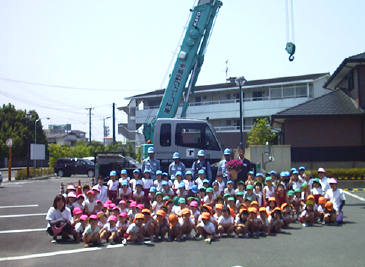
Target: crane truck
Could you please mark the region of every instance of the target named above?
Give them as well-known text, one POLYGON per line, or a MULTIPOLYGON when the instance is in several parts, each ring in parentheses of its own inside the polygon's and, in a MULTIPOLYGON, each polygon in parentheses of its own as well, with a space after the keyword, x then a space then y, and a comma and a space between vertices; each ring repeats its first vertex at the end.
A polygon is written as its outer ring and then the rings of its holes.
POLYGON ((191 10, 191 16, 185 32, 176 61, 158 111, 154 121, 150 121, 144 125, 143 131, 146 143, 142 147, 143 158, 147 156, 147 151, 149 147, 154 146, 155 150, 155 158, 159 160, 164 170, 172 160, 172 153, 179 152, 181 159, 188 168, 197 157, 197 152, 202 149, 205 151, 206 157, 213 163, 218 161, 222 158, 223 150, 222 145, 211 124, 206 120, 186 119, 186 112, 189 105, 189 99, 194 93, 194 88, 203 63, 205 54, 218 12, 223 3, 218 0, 199 0, 195 7, 191 10), (178 108, 182 99, 183 99, 181 118, 176 118, 178 108))

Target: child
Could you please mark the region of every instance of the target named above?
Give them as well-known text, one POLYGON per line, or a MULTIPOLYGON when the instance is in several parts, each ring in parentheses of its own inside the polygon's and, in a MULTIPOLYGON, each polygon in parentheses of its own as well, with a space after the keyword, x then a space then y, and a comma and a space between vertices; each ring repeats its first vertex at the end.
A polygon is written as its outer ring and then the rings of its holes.
POLYGON ((183 198, 186 198, 188 195, 187 191, 185 189, 186 186, 184 182, 180 182, 179 186, 176 192, 176 195, 183 198))
POLYGON ((222 210, 224 207, 224 205, 222 204, 217 203, 215 206, 215 212, 214 217, 217 222, 219 218, 222 214, 222 210))
POLYGON ((130 222, 128 220, 128 214, 125 212, 121 212, 119 216, 119 219, 116 225, 118 228, 118 234, 121 238, 122 237, 125 235, 127 229, 130 225, 130 222))
POLYGON ((306 203, 306 206, 301 215, 300 220, 302 223, 302 225, 303 227, 312 226, 315 220, 315 214, 313 209, 314 203, 312 200, 308 200, 306 203))
POLYGON ((220 191, 219 195, 223 195, 224 193, 224 189, 226 185, 224 181, 223 180, 223 175, 222 173, 218 173, 216 177, 216 181, 218 182, 219 187, 219 191, 220 191))
POLYGON ((155 186, 156 190, 156 191, 161 192, 162 190, 162 172, 161 170, 157 170, 156 173, 156 179, 153 184, 155 186))
POLYGON ((71 223, 71 227, 74 228, 77 223, 80 222, 80 217, 82 214, 83 213, 81 209, 77 208, 74 208, 72 212, 73 214, 73 216, 70 222, 71 223))
POLYGON ((327 201, 325 205, 324 214, 324 220, 325 224, 329 224, 328 225, 336 223, 336 210, 334 210, 333 205, 331 201, 327 201))
POLYGON ((220 195, 221 195, 220 186, 219 188, 219 183, 218 181, 214 181, 212 184, 213 188, 213 194, 214 198, 215 198, 220 195))
POLYGON ((132 192, 131 188, 130 188, 127 180, 123 180, 121 183, 121 188, 119 188, 119 194, 122 200, 126 201, 132 199, 132 192))
POLYGON ((190 239, 194 238, 193 237, 193 235, 191 233, 192 229, 194 229, 197 231, 195 227, 195 221, 190 217, 190 213, 191 214, 189 209, 186 208, 181 211, 182 217, 178 219, 181 226, 181 233, 183 237, 185 234, 185 238, 190 239))
POLYGON ((281 207, 282 204, 287 203, 288 203, 287 195, 285 191, 284 186, 281 184, 280 183, 277 187, 276 197, 277 201, 277 206, 281 207))
POLYGON ((132 222, 133 224, 133 221, 138 212, 136 211, 137 203, 133 201, 133 202, 130 203, 130 208, 128 212, 128 216, 131 224, 132 222))
POLYGON ((272 179, 272 182, 274 186, 277 186, 279 182, 277 178, 277 172, 274 170, 272 170, 272 171, 268 173, 272 179))
POLYGON ((153 215, 155 215, 157 210, 158 210, 162 207, 163 203, 163 196, 161 192, 157 192, 155 196, 155 200, 152 204, 151 208, 153 215))
POLYGON ((181 214, 182 208, 183 210, 186 206, 186 202, 185 198, 179 198, 178 201, 178 206, 174 206, 173 211, 173 213, 177 214, 180 218, 181 214))
POLYGON ((254 207, 249 207, 248 209, 249 215, 247 225, 247 229, 251 236, 252 235, 254 237, 258 236, 259 224, 260 219, 257 218, 257 209, 254 207))
POLYGON ((268 199, 271 197, 275 197, 276 199, 276 192, 275 188, 272 184, 272 178, 270 177, 266 177, 265 182, 266 184, 263 190, 263 196, 264 206, 268 206, 268 199))
POLYGON ((236 195, 237 200, 236 201, 236 210, 237 210, 239 206, 243 203, 244 203, 244 197, 243 199, 244 195, 243 192, 238 192, 236 195))
POLYGON ((310 194, 310 188, 308 184, 308 182, 307 184, 306 182, 302 184, 300 188, 301 188, 302 196, 303 201, 307 201, 307 198, 310 194))
POLYGON ((119 183, 120 185, 123 181, 127 181, 128 185, 130 181, 130 177, 128 177, 128 174, 126 169, 122 169, 121 172, 121 178, 119 179, 119 183))
POLYGON ((238 237, 241 233, 242 235, 242 237, 248 237, 247 231, 248 215, 248 211, 246 208, 242 208, 241 210, 240 208, 239 214, 236 216, 235 221, 235 232, 238 237))
POLYGON ((321 195, 322 197, 324 193, 321 186, 319 178, 314 178, 313 181, 312 186, 311 193, 315 198, 315 202, 318 203, 318 200, 321 195))
POLYGON ((155 218, 154 231, 154 235, 159 239, 164 238, 165 235, 168 230, 168 223, 166 218, 166 214, 163 210, 159 209, 161 210, 157 210, 155 218))
POLYGON ((202 199, 204 200, 204 204, 206 204, 212 207, 212 209, 215 205, 215 199, 216 199, 213 192, 213 188, 212 187, 208 187, 206 190, 206 194, 208 194, 202 199))
POLYGON ((253 185, 255 180, 254 179, 254 173, 253 171, 249 171, 247 174, 247 180, 245 182, 246 187, 247 185, 251 184, 253 185))
POLYGON ((161 192, 163 195, 164 196, 174 197, 175 193, 174 192, 172 188, 171 190, 169 183, 167 181, 163 181, 162 184, 163 189, 162 190, 161 192))
POLYGON ((88 223, 88 216, 84 214, 80 216, 80 221, 75 225, 73 233, 75 241, 78 243, 80 242, 80 238, 82 235, 88 223))
POLYGON ((235 202, 235 198, 233 197, 228 197, 227 200, 227 207, 233 209, 236 213, 237 209, 237 208, 235 204, 236 204, 235 202))
POLYGON ((337 187, 337 181, 334 177, 329 179, 329 184, 331 188, 327 190, 325 195, 324 197, 328 200, 332 202, 334 210, 336 210, 337 214, 337 222, 339 223, 343 223, 343 214, 342 210, 345 204, 345 202, 346 198, 343 190, 338 188, 337 187))
POLYGON ((203 181, 205 178, 205 171, 204 169, 200 169, 198 172, 198 178, 196 178, 195 183, 197 184, 199 191, 202 186, 203 188, 203 181))
POLYGON ((195 183, 192 178, 193 178, 192 173, 191 171, 186 171, 185 174, 185 179, 183 181, 185 185, 185 189, 188 190, 194 185, 195 185, 195 183))
POLYGON ((73 207, 76 208, 76 207, 82 210, 83 211, 85 210, 85 206, 84 201, 85 198, 83 194, 79 194, 78 196, 77 194, 77 201, 73 203, 73 207))
POLYGON ((77 197, 74 191, 70 191, 67 195, 67 202, 66 207, 68 207, 72 212, 72 210, 74 207, 73 208, 73 203, 76 202, 77 197))
POLYGON ((296 170, 295 169, 292 173, 292 175, 289 182, 289 188, 293 189, 294 191, 296 188, 300 188, 300 187, 302 183, 300 179, 299 181, 298 175, 299 177, 299 172, 296 170))
POLYGON ((262 187, 262 183, 261 183, 257 181, 256 181, 254 185, 254 190, 255 190, 254 192, 257 196, 257 200, 260 208, 263 204, 263 196, 262 187))
POLYGON ((227 193, 234 197, 236 193, 234 189, 234 184, 232 180, 228 180, 230 181, 227 181, 227 188, 224 189, 224 193, 226 194, 227 193))
POLYGON ((133 197, 135 201, 139 204, 143 203, 144 193, 144 191, 142 189, 142 182, 137 180, 135 188, 136 186, 136 188, 133 194, 133 197))
POLYGON ((246 187, 246 191, 244 195, 244 199, 247 199, 245 198, 250 197, 252 200, 257 201, 258 201, 258 197, 259 198, 254 192, 254 186, 252 185, 247 185, 246 187))
POLYGON ((98 218, 96 214, 92 214, 89 218, 89 223, 86 227, 83 233, 83 238, 85 246, 85 248, 89 247, 89 243, 92 243, 97 246, 101 245, 100 235, 99 234, 100 230, 97 225, 98 221, 98 218))
POLYGON ((173 240, 178 241, 182 241, 180 238, 182 234, 181 226, 178 220, 178 217, 174 214, 170 214, 169 217, 169 223, 168 238, 166 241, 170 242, 173 240))
POLYGON ((133 243, 133 242, 137 243, 141 243, 144 241, 142 233, 142 228, 144 220, 144 216, 142 213, 138 213, 135 218, 136 219, 135 223, 130 224, 130 225, 126 231, 126 236, 125 234, 126 239, 125 239, 121 242, 125 245, 129 242, 133 243))
MULTIPOLYGON (((175 174, 175 179, 173 184, 172 187, 175 192, 179 189, 180 184, 182 181, 182 173, 181 171, 177 171, 175 174)), ((185 184, 184 185, 185 187, 185 184)))
POLYGON ((202 220, 198 225, 197 228, 199 235, 198 239, 200 240, 204 237, 207 244, 210 244, 212 240, 213 242, 215 239, 215 234, 216 230, 214 225, 210 220, 210 216, 211 216, 209 212, 203 212, 201 216, 202 220))
MULTIPOLYGON (((218 226, 217 230, 219 234, 218 235, 217 237, 222 237, 222 233, 226 233, 228 237, 232 237, 232 233, 234 230, 234 219, 230 214, 227 207, 224 207, 222 210, 222 214, 218 219, 218 226)), ((235 237, 238 237, 236 234, 235 237)))
POLYGON ((323 196, 320 196, 318 200, 318 207, 317 211, 318 215, 318 222, 322 222, 322 225, 325 224, 324 219, 323 221, 324 217, 324 212, 326 200, 323 196))
POLYGON ((266 211, 269 213, 273 212, 276 207, 277 207, 276 198, 274 197, 270 197, 267 201, 268 204, 266 208, 266 211))
POLYGON ((244 194, 245 190, 245 183, 242 181, 238 181, 237 184, 237 189, 235 189, 235 190, 236 196, 238 192, 240 192, 244 194))
POLYGON ((146 169, 144 172, 144 178, 142 180, 144 194, 143 201, 144 205, 148 208, 149 208, 149 205, 148 196, 151 186, 153 186, 153 180, 151 176, 151 171, 146 169))
POLYGON ((95 214, 97 204, 95 200, 94 199, 94 191, 90 190, 86 193, 87 198, 85 202, 85 213, 88 215, 95 214))
POLYGON ((154 228, 153 222, 154 224, 154 220, 151 216, 151 211, 147 208, 142 210, 142 214, 144 215, 144 220, 142 230, 142 236, 147 237, 149 237, 151 242, 155 242, 156 241, 154 237, 153 238, 154 228))
POLYGON ((128 208, 126 206, 126 201, 124 200, 120 200, 119 203, 120 212, 124 212, 128 213, 128 208))
POLYGON ((282 225, 282 222, 280 218, 281 214, 281 211, 279 207, 276 207, 270 215, 269 214, 268 220, 269 224, 268 231, 268 235, 269 235, 273 233, 282 233, 281 229, 282 225))
POLYGON ((108 221, 100 231, 100 237, 101 239, 105 239, 107 241, 112 245, 119 241, 118 231, 118 227, 116 225, 118 220, 116 216, 112 215, 111 215, 108 220, 108 221))
POLYGON ((96 202, 96 206, 94 214, 96 214, 101 211, 102 211, 102 204, 101 200, 97 199, 99 200, 94 201, 96 202))
POLYGON ((302 197, 301 190, 300 188, 296 188, 294 191, 295 195, 292 203, 294 207, 296 214, 297 220, 299 220, 300 213, 300 209, 302 205, 303 200, 302 197))
POLYGON ((202 205, 203 203, 204 205, 204 198, 206 194, 206 188, 202 186, 203 187, 199 188, 199 192, 197 197, 198 197, 202 205))
POLYGON ((108 189, 107 187, 103 185, 104 181, 104 178, 101 176, 99 176, 98 179, 98 184, 96 185, 99 189, 100 191, 98 195, 97 194, 97 199, 101 200, 102 204, 103 204, 107 201, 108 195, 108 189))
POLYGON ((98 213, 97 214, 98 220, 99 220, 97 224, 97 226, 100 228, 98 229, 102 229, 107 222, 107 217, 106 217, 104 212, 100 212, 98 213))
POLYGON ((195 222, 196 224, 198 221, 198 219, 200 215, 200 210, 199 212, 198 206, 199 206, 197 201, 193 200, 195 201, 191 201, 190 206, 191 212, 195 222))
POLYGON ((135 169, 133 172, 133 179, 130 180, 131 188, 133 192, 136 188, 136 185, 137 181, 143 182, 142 181, 140 174, 140 170, 139 169, 135 169))
POLYGON ((111 171, 109 177, 110 175, 110 180, 107 182, 108 194, 110 200, 114 203, 116 203, 116 200, 118 196, 119 181, 115 179, 117 178, 117 172, 115 171, 111 171))
POLYGON ((288 228, 289 228, 290 223, 294 222, 290 215, 291 213, 291 205, 287 203, 283 203, 281 206, 282 215, 283 227, 288 228))
POLYGON ((259 230, 263 236, 269 235, 267 233, 269 225, 268 219, 267 216, 266 208, 264 207, 260 207, 259 210, 260 215, 259 230))

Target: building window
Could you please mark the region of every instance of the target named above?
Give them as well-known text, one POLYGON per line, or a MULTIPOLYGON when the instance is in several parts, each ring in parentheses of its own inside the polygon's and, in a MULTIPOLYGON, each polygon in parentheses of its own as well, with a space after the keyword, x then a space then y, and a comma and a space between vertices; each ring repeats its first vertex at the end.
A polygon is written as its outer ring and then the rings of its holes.
POLYGON ((296 93, 296 97, 307 97, 307 86, 305 85, 297 85, 299 86, 295 86, 296 93))
POLYGON ((282 97, 282 91, 281 87, 270 87, 270 99, 281 99, 282 97))
POLYGON ((226 99, 229 100, 231 99, 231 94, 226 94, 226 99))
POLYGON ((171 124, 167 123, 165 123, 161 125, 160 138, 160 142, 161 146, 171 146, 171 124))
POLYGON ((255 101, 262 100, 263 98, 263 96, 265 92, 261 91, 254 91, 253 93, 252 91, 253 101, 255 101))
POLYGON ((295 93, 294 86, 284 86, 283 89, 283 98, 295 98, 295 93))
POLYGON ((200 105, 201 99, 201 98, 202 97, 199 96, 195 97, 195 99, 196 105, 200 105))
POLYGON ((226 126, 231 126, 231 120, 226 120, 226 126))

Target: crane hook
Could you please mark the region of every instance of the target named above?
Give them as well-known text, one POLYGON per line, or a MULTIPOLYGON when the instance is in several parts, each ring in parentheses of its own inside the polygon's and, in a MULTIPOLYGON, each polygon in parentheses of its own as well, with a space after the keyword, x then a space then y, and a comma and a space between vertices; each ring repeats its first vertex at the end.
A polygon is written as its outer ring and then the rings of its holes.
POLYGON ((286 46, 285 50, 289 53, 287 54, 290 54, 289 59, 289 61, 293 61, 294 60, 294 56, 293 56, 295 52, 295 48, 296 48, 294 43, 290 42, 289 41, 286 45, 286 46))

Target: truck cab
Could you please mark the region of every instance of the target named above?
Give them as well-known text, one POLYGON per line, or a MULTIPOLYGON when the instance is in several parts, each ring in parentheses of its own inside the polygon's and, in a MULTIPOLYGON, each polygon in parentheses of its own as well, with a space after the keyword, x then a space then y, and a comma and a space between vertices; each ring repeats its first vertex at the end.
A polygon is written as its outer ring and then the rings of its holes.
POLYGON ((197 160, 197 154, 199 150, 203 149, 206 155, 206 159, 213 163, 220 161, 223 154, 222 143, 211 125, 208 121, 191 119, 171 119, 167 118, 165 119, 158 119, 155 126, 154 147, 156 152, 155 156, 160 162, 162 169, 167 169, 168 165, 173 161, 172 156, 174 152, 179 152, 182 161, 189 169, 195 160, 197 160))

